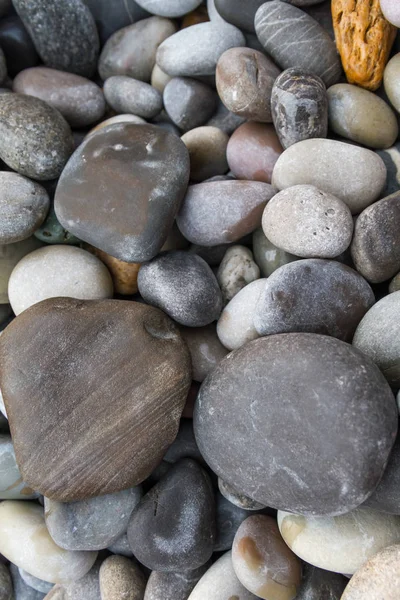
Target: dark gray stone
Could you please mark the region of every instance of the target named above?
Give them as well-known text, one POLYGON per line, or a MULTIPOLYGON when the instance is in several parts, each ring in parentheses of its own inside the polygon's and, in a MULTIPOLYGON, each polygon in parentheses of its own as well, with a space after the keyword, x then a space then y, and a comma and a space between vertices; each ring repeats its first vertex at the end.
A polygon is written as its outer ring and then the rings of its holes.
POLYGON ((125 76, 113 76, 107 79, 104 84, 104 95, 109 105, 118 113, 131 113, 146 119, 151 119, 161 112, 163 105, 162 96, 159 91, 147 83, 125 76))
POLYGON ((197 583, 209 568, 209 563, 207 563, 195 570, 180 572, 166 572, 152 571, 146 586, 144 600, 187 600, 191 592, 197 583))
POLYGON ((0 47, 0 84, 1 84, 6 80, 7 76, 7 68, 6 59, 4 53, 0 47))
POLYGON ((13 593, 11 576, 9 570, 5 564, 0 563, 0 600, 13 600, 13 593))
POLYGON ((10 0, 0 0, 0 17, 2 17, 8 13, 11 10, 12 6, 12 1, 10 0))
POLYGON ((230 550, 232 546, 235 535, 241 523, 254 513, 250 513, 246 510, 238 507, 233 504, 221 494, 217 492, 216 499, 216 526, 217 534, 214 548, 214 552, 220 552, 230 550))
POLYGON ((215 113, 211 118, 205 125, 216 127, 220 129, 229 135, 230 135, 242 124, 247 120, 245 118, 235 114, 228 110, 222 102, 220 102, 215 113))
POLYGON ((133 554, 129 545, 129 544, 126 532, 112 544, 107 549, 114 554, 120 555, 128 557, 133 557, 133 554))
POLYGON ((165 109, 168 115, 175 124, 182 130, 187 131, 205 124, 214 113, 217 107, 218 97, 215 91, 207 85, 199 81, 189 78, 177 77, 170 80, 164 90, 163 97, 165 109))
POLYGON ((323 570, 308 564, 304 562, 302 582, 295 600, 340 600, 348 581, 345 577, 338 573, 323 570))
POLYGON ((224 20, 239 28, 253 33, 255 30, 254 22, 256 13, 260 6, 264 4, 265 0, 246 0, 245 2, 242 0, 215 0, 215 7, 224 20))
POLYGON ((138 21, 150 16, 149 13, 142 8, 133 0, 106 0, 83 0, 89 8, 95 20, 102 46, 110 36, 115 32, 138 21))
POLYGON ((230 485, 219 477, 218 478, 218 488, 224 498, 232 504, 240 509, 247 511, 257 511, 265 508, 263 505, 242 494, 236 490, 230 485))
POLYGON ((373 494, 367 500, 364 505, 379 511, 391 514, 400 515, 400 436, 398 435, 389 458, 388 463, 382 478, 373 494))
POLYGON ((331 6, 331 0, 323 0, 323 1, 313 5, 309 6, 304 6, 303 9, 307 14, 313 18, 326 30, 333 41, 335 41, 335 36, 334 32, 332 15, 331 6))
POLYGON ((25 69, 37 65, 39 61, 39 57, 31 39, 26 29, 21 20, 18 16, 13 15, 0 20, 0 45, 4 53, 7 63, 7 67, 10 77, 15 77, 16 74, 25 69))
POLYGON ((194 436, 192 419, 181 419, 179 430, 176 439, 169 448, 163 458, 163 461, 170 463, 175 463, 182 458, 191 458, 195 460, 200 464, 204 462, 201 454, 199 450, 194 436))

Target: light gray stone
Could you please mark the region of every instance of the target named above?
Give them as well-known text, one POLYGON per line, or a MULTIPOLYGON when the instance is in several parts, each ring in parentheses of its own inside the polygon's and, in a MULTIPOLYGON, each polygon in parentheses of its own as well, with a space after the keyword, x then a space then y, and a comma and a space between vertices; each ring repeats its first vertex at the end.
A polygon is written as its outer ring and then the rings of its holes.
POLYGON ((160 92, 147 83, 134 79, 131 77, 118 75, 120 76, 113 76, 107 79, 104 84, 104 95, 109 105, 118 113, 130 113, 146 119, 154 118, 162 109, 163 104, 160 92))

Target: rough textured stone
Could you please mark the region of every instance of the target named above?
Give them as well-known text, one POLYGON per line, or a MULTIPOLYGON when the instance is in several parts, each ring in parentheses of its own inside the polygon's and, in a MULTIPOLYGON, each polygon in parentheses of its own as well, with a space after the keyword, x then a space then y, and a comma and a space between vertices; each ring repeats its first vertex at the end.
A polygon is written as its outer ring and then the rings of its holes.
POLYGON ((217 336, 215 324, 211 324, 204 327, 194 328, 180 328, 181 334, 188 346, 191 357, 192 365, 192 376, 195 381, 202 382, 207 376, 227 353, 226 348, 222 345, 217 336))
POLYGON ((227 483, 218 476, 218 488, 224 498, 228 500, 230 504, 232 504, 237 507, 243 510, 247 511, 260 510, 266 508, 263 505, 240 493, 227 483))
POLYGON ((240 28, 250 32, 254 32, 254 21, 257 10, 264 2, 264 0, 247 0, 245 3, 240 0, 215 0, 215 8, 224 20, 240 28))
POLYGON ((0 23, 0 45, 6 58, 7 67, 10 77, 15 77, 15 75, 24 69, 35 66, 39 61, 39 57, 36 52, 35 48, 27 31, 19 17, 14 14, 2 19, 0 23))
POLYGON ((159 114, 162 109, 162 97, 160 92, 147 83, 134 79, 132 77, 117 75, 119 76, 113 76, 107 79, 104 84, 104 95, 109 105, 118 113, 130 113, 147 119, 152 118, 159 114))
POLYGON ((187 600, 190 593, 209 567, 209 563, 192 571, 176 572, 166 572, 152 571, 148 580, 143 600, 187 600))
POLYGON ((222 175, 228 171, 228 164, 226 156, 226 151, 229 139, 228 135, 216 127, 205 126, 192 129, 183 135, 181 139, 185 144, 189 152, 190 160, 190 179, 194 182, 200 182, 217 175, 222 175))
POLYGON ((63 584, 56 584, 43 600, 99 600, 100 596, 99 574, 100 564, 99 560, 86 575, 75 581, 69 581, 63 584))
POLYGON ((0 434, 0 499, 3 500, 7 499, 12 500, 23 500, 35 498, 37 494, 23 482, 16 461, 13 445, 11 438, 8 434, 0 434))
POLYGON ((206 84, 191 78, 183 77, 173 77, 167 84, 164 90, 163 99, 166 112, 173 122, 182 130, 187 131, 205 124, 214 113, 217 105, 217 96, 214 90, 206 84))
POLYGON ((25 570, 20 568, 19 571, 21 577, 25 583, 37 591, 41 592, 43 594, 47 593, 53 588, 53 584, 40 579, 30 574, 25 570))
POLYGON ((176 436, 180 417, 190 384, 190 359, 187 348, 171 321, 157 309, 138 303, 113 300, 83 301, 63 298, 47 300, 31 308, 14 320, 1 337, 1 363, 0 386, 4 396, 19 467, 26 483, 47 497, 62 501, 72 501, 115 492, 138 484, 150 474, 176 436), (23 373, 41 373, 40 381, 23 373), (54 355, 60 358, 54 364, 54 355))
POLYGON ((19 261, 26 255, 42 246, 42 243, 34 237, 31 237, 20 242, 0 246, 0 305, 9 302, 8 293, 8 287, 9 279, 14 268, 19 261))
POLYGON ((104 561, 101 566, 99 575, 101 600, 136 600, 143 600, 143 596, 145 589, 145 577, 137 564, 128 558, 120 556, 111 556, 104 561))
POLYGON ((284 251, 273 244, 268 240, 261 227, 253 233, 253 239, 252 237, 254 259, 259 267, 262 277, 268 277, 280 267, 298 259, 298 257, 284 251))
POLYGON ((260 277, 260 270, 254 261, 252 252, 244 246, 235 245, 228 248, 218 269, 217 275, 217 279, 220 286, 223 298, 225 304, 229 302, 237 293, 247 285, 260 277))

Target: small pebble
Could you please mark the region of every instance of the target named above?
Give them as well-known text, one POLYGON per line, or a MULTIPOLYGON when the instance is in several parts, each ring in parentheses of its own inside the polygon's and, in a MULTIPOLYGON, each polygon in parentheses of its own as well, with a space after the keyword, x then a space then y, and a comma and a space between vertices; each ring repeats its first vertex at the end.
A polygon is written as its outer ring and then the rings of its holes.
POLYGON ((140 267, 140 263, 128 263, 123 261, 108 254, 103 251, 88 244, 84 244, 84 249, 87 250, 99 258, 107 267, 111 275, 113 282, 114 290, 116 294, 127 295, 132 295, 138 292, 137 280, 140 267))
POLYGON ((47 216, 41 226, 35 230, 34 235, 37 239, 48 244, 79 244, 80 240, 74 236, 61 225, 56 216, 53 203, 51 203, 47 216))
POLYGON ((11 577, 10 573, 8 569, 4 564, 0 563, 0 600, 14 600, 13 589, 11 577))
POLYGON ((383 198, 396 192, 400 191, 400 146, 397 142, 394 146, 388 149, 376 151, 385 164, 387 171, 387 176, 386 185, 380 195, 383 198))
POLYGON ((217 127, 229 135, 231 135, 239 126, 245 122, 244 118, 234 114, 226 108, 222 102, 219 102, 216 112, 206 124, 210 126, 217 127))
POLYGON ((218 488, 221 493, 230 503, 239 508, 243 510, 248 511, 260 510, 266 507, 263 505, 240 493, 236 490, 230 485, 219 477, 218 480, 218 488))
POLYGON ((180 328, 181 334, 187 345, 191 356, 192 366, 192 376, 195 381, 202 382, 228 352, 221 343, 217 335, 215 324, 212 323, 206 326, 195 328, 192 327, 180 328))
POLYGON ((26 255, 39 248, 43 245, 39 240, 34 237, 31 237, 25 240, 11 244, 1 245, 0 248, 0 305, 7 304, 9 303, 8 292, 8 286, 10 277, 13 270, 17 263, 26 255))
POLYGON ((217 175, 225 174, 229 168, 226 156, 226 152, 229 139, 228 135, 216 127, 204 126, 192 129, 183 135, 181 139, 185 144, 189 152, 190 160, 190 179, 194 182, 200 182, 217 175))
POLYGON ((150 84, 156 89, 157 89, 162 95, 166 86, 172 78, 161 70, 159 66, 155 64, 152 71, 150 84))
POLYGON ((255 261, 260 269, 262 277, 268 277, 280 267, 298 259, 299 258, 279 248, 270 242, 263 232, 262 228, 258 228, 253 234, 253 252, 255 261))
POLYGON ((108 78, 104 84, 104 94, 107 102, 117 113, 132 113, 137 116, 147 119, 155 117, 162 110, 162 97, 160 92, 147 83, 134 79, 131 77, 118 75, 108 78))
POLYGON ((87 574, 77 580, 68 581, 62 584, 56 584, 44 599, 45 600, 99 600, 100 596, 99 574, 100 562, 99 560, 87 574))
POLYGON ((396 27, 400 28, 400 7, 396 0, 380 0, 380 6, 382 11, 385 18, 396 27))
POLYGON ((226 304, 242 289, 247 285, 260 278, 260 270, 254 261, 252 252, 244 246, 234 245, 227 250, 217 272, 217 279, 221 289, 224 304, 226 304))
POLYGON ((194 570, 179 572, 168 572, 152 571, 148 580, 143 600, 187 600, 191 592, 200 579, 209 567, 208 563, 194 570))
POLYGON ((170 79, 164 90, 163 97, 165 109, 168 115, 177 126, 184 131, 190 130, 206 124, 216 110, 218 97, 213 89, 204 83, 188 77, 175 77, 170 79))
POLYGON ((128 558, 121 556, 110 556, 104 560, 100 568, 99 577, 101 600, 143 600, 145 588, 145 577, 137 564, 128 558))
POLYGON ((23 569, 20 568, 19 571, 21 577, 25 583, 37 591, 41 592, 43 594, 47 593, 53 588, 53 584, 42 580, 32 575, 23 569))
POLYGON ((216 537, 216 541, 214 547, 214 552, 224 552, 232 549, 233 542, 237 531, 240 525, 250 516, 248 511, 240 508, 233 504, 222 495, 217 493, 216 498, 216 528, 217 532, 216 537))
POLYGON ((127 534, 126 532, 112 544, 107 549, 114 554, 129 557, 129 558, 134 557, 128 542, 127 534))
POLYGON ((0 434, 0 500, 25 500, 37 497, 37 494, 22 481, 22 477, 19 471, 11 438, 8 434, 0 434))

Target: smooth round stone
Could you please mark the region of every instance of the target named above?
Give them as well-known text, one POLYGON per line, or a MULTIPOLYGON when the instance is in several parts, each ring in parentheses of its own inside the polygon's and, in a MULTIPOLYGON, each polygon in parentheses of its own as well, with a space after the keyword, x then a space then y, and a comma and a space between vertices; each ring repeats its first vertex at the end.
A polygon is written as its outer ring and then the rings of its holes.
POLYGON ((44 599, 45 600, 99 600, 100 596, 99 574, 100 564, 100 559, 94 565, 90 571, 84 576, 77 580, 68 581, 63 584, 56 584, 44 599))
POLYGON ((98 131, 109 125, 120 123, 142 124, 146 124, 147 122, 146 120, 136 115, 128 114, 120 114, 110 118, 103 121, 90 130, 87 136, 89 136, 98 131))
POLYGON ((18 464, 25 482, 46 497, 64 502, 109 494, 137 485, 149 476, 175 438, 191 381, 189 353, 174 324, 161 311, 141 303, 114 300, 90 301, 58 298, 44 301, 26 311, 11 323, 2 335, 0 386, 4 397, 18 464), (38 373, 42 374, 39 381, 31 375, 28 381, 23 373, 38 373))
POLYGON ((301 566, 300 562, 287 546, 281 536, 275 519, 264 515, 255 515, 247 518, 239 527, 235 536, 232 549, 232 561, 235 572, 242 584, 249 590, 261 598, 268 600, 273 596, 281 600, 292 600, 296 598, 301 579, 301 566))
POLYGON ((89 9, 82 0, 59 0, 55 3, 51 0, 13 0, 13 5, 26 28, 44 64, 49 67, 89 77, 93 75, 96 68, 99 49, 99 39, 94 19, 89 9))
MULTIPOLYGON (((160 470, 160 478, 170 469, 163 470, 165 466, 165 463, 173 464, 182 458, 192 458, 201 464, 205 464, 197 445, 194 435, 192 420, 185 418, 181 418, 178 433, 174 441, 168 449, 163 458, 163 463, 160 470)), ((153 471, 152 476, 154 481, 155 474, 153 471)))
POLYGON ((31 306, 48 298, 66 297, 90 300, 109 298, 113 297, 113 285, 111 276, 105 265, 97 258, 88 252, 77 247, 62 245, 58 246, 54 245, 38 249, 26 256, 16 265, 11 274, 8 287, 9 300, 15 315, 19 314, 31 306))
POLYGON ((121 556, 110 556, 102 563, 99 574, 101 600, 143 600, 143 596, 145 589, 145 577, 137 564, 128 558, 121 556))
POLYGON ((267 279, 259 279, 246 286, 236 294, 223 310, 217 324, 217 334, 221 342, 227 349, 232 350, 239 348, 246 343, 259 337, 253 322, 255 309, 267 279))
POLYGON ((383 475, 376 489, 370 497, 366 501, 364 505, 381 512, 400 515, 400 436, 398 436, 391 452, 387 466, 383 475))
POLYGON ((231 135, 239 126, 245 122, 244 118, 234 114, 226 108, 222 102, 219 102, 217 109, 214 115, 207 123, 207 125, 217 127, 229 135, 231 135))
POLYGON ((9 570, 5 565, 1 563, 0 566, 0 600, 13 600, 14 596, 13 593, 13 589, 12 582, 9 570))
POLYGON ((275 193, 274 187, 262 182, 232 181, 205 182, 189 187, 180 210, 177 216, 177 224, 184 237, 193 243, 205 246, 213 246, 237 241, 260 226, 263 211, 266 204, 275 193))
POLYGON ((208 561, 212 553, 215 540, 215 513, 214 494, 210 479, 204 470, 192 459, 184 459, 176 464, 144 497, 132 515, 128 529, 128 539, 135 557, 143 564, 151 570, 172 572, 197 569, 208 561))
POLYGON ((49 211, 42 225, 34 231, 34 235, 37 239, 48 244, 77 244, 81 241, 74 236, 61 225, 58 220, 54 210, 54 204, 51 203, 49 211))
POLYGON ((232 48, 223 53, 218 62, 216 70, 216 85, 221 100, 230 111, 249 120, 268 123, 272 121, 271 106, 271 95, 274 82, 280 71, 276 65, 264 53, 248 48, 232 48))
POLYGON ((176 26, 172 21, 158 16, 153 16, 118 30, 110 37, 104 46, 101 53, 98 66, 100 77, 104 80, 115 75, 125 75, 149 83, 156 60, 156 54, 158 47, 163 41, 176 32, 176 26))
POLYGON ((33 576, 29 573, 23 569, 19 569, 20 575, 24 582, 35 590, 40 592, 44 594, 48 593, 53 587, 53 584, 42 580, 38 578, 33 576))
POLYGON ((42 600, 45 598, 45 594, 36 590, 30 586, 25 583, 20 574, 20 570, 15 565, 11 563, 9 566, 11 576, 14 594, 10 600, 42 600))
POLYGON ((194 588, 187 600, 203 600, 210 597, 214 600, 257 600, 257 598, 242 585, 236 575, 232 563, 232 552, 227 552, 216 561, 206 572, 194 588))
POLYGON ((287 69, 291 67, 298 67, 320 77, 328 87, 337 82, 341 75, 341 65, 335 44, 325 29, 315 20, 302 10, 285 2, 270 1, 263 4, 258 10, 255 17, 255 28, 258 38, 268 55, 283 69, 287 69))
POLYGON ((270 335, 279 333, 302 332, 318 333, 328 335, 350 342, 359 323, 375 301, 374 293, 364 278, 351 268, 338 262, 318 259, 306 259, 296 261, 283 266, 274 272, 267 280, 256 306, 254 317, 254 324, 259 335, 270 335))
POLYGON ((19 93, 37 97, 59 110, 64 117, 72 127, 85 127, 102 118, 105 111, 105 101, 101 89, 93 82, 81 76, 45 67, 33 67, 19 73, 13 82, 13 91, 19 93))
POLYGON ((222 54, 230 48, 245 45, 245 39, 241 31, 233 26, 218 22, 207 22, 191 26, 172 35, 159 46, 156 57, 156 62, 163 71, 173 77, 184 76, 192 77, 213 75, 218 61, 222 54))
POLYGON ((194 10, 201 4, 202 0, 170 0, 166 3, 165 0, 136 0, 137 4, 150 13, 164 17, 174 18, 181 17, 194 10))
POLYGON ((107 267, 111 275, 113 282, 114 290, 116 294, 127 295, 132 295, 138 293, 137 278, 140 267, 140 263, 128 263, 120 260, 94 247, 84 243, 84 248, 99 258, 107 267))
POLYGON ((114 554, 129 557, 133 557, 133 554, 129 545, 129 544, 126 532, 112 544, 107 549, 114 554))
POLYGON ((113 76, 107 79, 104 84, 104 94, 107 102, 116 112, 123 113, 132 113, 146 119, 154 117, 162 110, 162 97, 160 92, 147 83, 132 78, 127 76, 117 75, 119 76, 113 76))
POLYGON ((259 266, 262 277, 268 277, 280 267, 298 259, 299 258, 279 248, 270 242, 263 232, 262 228, 258 228, 253 234, 252 242, 254 258, 257 265, 259 266))
POLYGON ((148 580, 145 591, 144 600, 186 600, 193 589, 200 579, 208 569, 209 563, 194 570, 179 572, 166 572, 152 571, 148 580))
POLYGON ((274 167, 272 183, 279 190, 296 185, 305 184, 313 185, 322 190, 334 195, 347 204, 353 214, 357 214, 380 197, 381 192, 385 186, 387 173, 385 165, 381 158, 375 153, 365 148, 335 140, 319 139, 312 139, 299 142, 286 149, 278 159, 274 167))
POLYGON ((85 0, 86 5, 88 6, 95 20, 102 47, 110 36, 115 32, 142 19, 149 16, 149 13, 140 7, 135 0, 115 0, 111 3, 107 0, 85 0))
POLYGON ((87 138, 75 152, 66 166, 60 178, 55 197, 55 212, 61 224, 79 238, 125 262, 143 262, 155 257, 165 242, 187 188, 190 167, 189 154, 183 142, 173 134, 155 126, 120 123, 102 129, 87 138))
POLYGON ((343 515, 332 517, 318 517, 297 515, 282 511, 278 511, 278 523, 280 531, 286 543, 296 555, 312 565, 327 570, 351 575, 360 568, 363 563, 385 547, 400 541, 400 517, 380 513, 371 509, 361 508, 343 515))
POLYGON ((254 21, 257 10, 264 2, 264 0, 247 0, 245 3, 240 0, 215 0, 215 7, 221 17, 228 22, 240 28, 250 32, 254 32, 254 21))
POLYGON ((235 176, 239 179, 258 181, 267 183, 271 183, 272 174, 275 164, 283 150, 273 125, 253 122, 248 122, 239 126, 234 132, 230 138, 227 148, 227 158, 229 167, 235 176))
POLYGON ((151 78, 151 85, 156 89, 157 89, 162 95, 166 86, 172 78, 161 70, 157 64, 155 64, 152 71, 151 78))
POLYGON ((205 124, 212 116, 216 110, 218 98, 214 90, 204 83, 187 77, 173 77, 167 84, 164 90, 163 99, 166 112, 173 122, 182 130, 187 131, 198 127, 205 124))
POLYGON ((39 58, 29 35, 21 20, 15 15, 11 15, 1 20, 0 25, 0 45, 4 53, 7 65, 7 69, 11 77, 15 77, 15 75, 24 69, 35 66, 39 62, 39 58))
POLYGON ((197 398, 194 416, 194 431, 199 448, 205 460, 216 474, 249 497, 267 506, 312 515, 335 515, 345 513, 361 504, 375 489, 384 471, 396 434, 398 414, 392 391, 373 361, 344 342, 328 336, 305 333, 284 333, 254 340, 224 358, 203 384, 197 398), (328 455, 335 456, 335 467, 327 468, 328 455), (297 448, 308 448, 300 453, 297 448), (288 433, 282 436, 282 427, 288 433))
POLYGON ((396 192, 365 209, 356 220, 353 240, 351 246, 351 253, 356 269, 368 280, 373 283, 379 283, 387 280, 397 274, 400 268, 400 193, 396 192))
POLYGON ((0 530, 1 534, 0 553, 17 566, 26 570, 34 576, 49 582, 64 582, 78 579, 86 574, 90 570, 96 559, 97 552, 70 552, 60 548, 54 543, 49 534, 46 527, 43 514, 43 508, 35 503, 7 500, 0 503, 0 530))
POLYGON ((0 172, 0 244, 8 244, 17 242, 26 239, 32 235, 44 221, 48 212, 50 204, 49 197, 45 189, 39 184, 13 172, 0 172))
POLYGON ((203 259, 196 255, 181 251, 170 251, 161 255, 141 266, 138 277, 138 286, 140 294, 147 303, 160 308, 178 323, 191 327, 201 327, 207 325, 219 317, 222 307, 222 297, 218 283, 211 269, 203 259))
POLYGON ((247 285, 260 278, 260 271, 253 259, 253 254, 246 246, 235 245, 228 248, 222 261, 218 269, 217 275, 217 279, 220 286, 225 305, 242 289, 247 285))
POLYGON ((250 498, 240 493, 227 483, 223 481, 219 476, 218 478, 218 488, 224 498, 229 501, 229 503, 243 510, 247 511, 260 510, 266 508, 261 504, 256 502, 250 498))
POLYGON ((229 139, 228 135, 216 127, 204 126, 192 129, 186 133, 181 138, 189 151, 190 161, 190 179, 194 182, 200 182, 217 175, 225 174, 229 168, 226 156, 226 152, 229 139))
POLYGON ((380 0, 380 7, 385 18, 396 27, 400 27, 400 7, 396 0, 380 0))
MULTIPOLYGON (((387 64, 384 73, 384 88, 387 95, 391 103, 396 110, 400 113, 400 87, 399 83, 400 77, 400 53, 397 53, 387 64)), ((400 16, 400 10, 399 12, 399 18, 400 16)), ((0 44, 1 42, 1 36, 0 38, 0 44)))
POLYGON ((0 131, 1 135, 0 148, 0 158, 12 169, 23 175, 39 180, 48 180, 58 177, 73 150, 73 141, 70 128, 65 120, 59 112, 40 99, 19 94, 0 94, 0 131))
POLYGON ((14 268, 19 261, 26 255, 42 246, 42 243, 34 237, 31 237, 20 242, 0 246, 0 303, 5 304, 9 302, 8 293, 8 287, 9 279, 14 268))
POLYGON ((286 189, 275 195, 266 206, 262 219, 262 227, 265 234, 275 245, 290 253, 300 257, 334 258, 346 250, 351 242, 353 231, 353 222, 350 210, 344 202, 331 194, 322 191, 311 185, 298 185, 286 189))
POLYGON ((181 334, 187 345, 191 356, 192 366, 192 376, 195 381, 202 382, 228 352, 221 343, 217 335, 215 324, 211 324, 204 327, 194 328, 180 328, 181 334))
POLYGON ((326 138, 328 133, 328 100, 325 85, 321 78, 303 69, 295 67, 286 70, 278 76, 273 85, 271 97, 271 109, 274 125, 281 144, 285 149, 297 142, 307 139, 316 138, 326 138))
POLYGON ((0 500, 25 500, 34 498, 38 495, 22 481, 22 478, 16 462, 15 454, 11 437, 7 434, 0 434, 0 500))
POLYGON ((366 146, 379 149, 391 147, 397 139, 398 131, 397 118, 388 104, 374 93, 356 86, 347 83, 334 85, 327 90, 329 109, 329 126, 334 133, 366 146))

